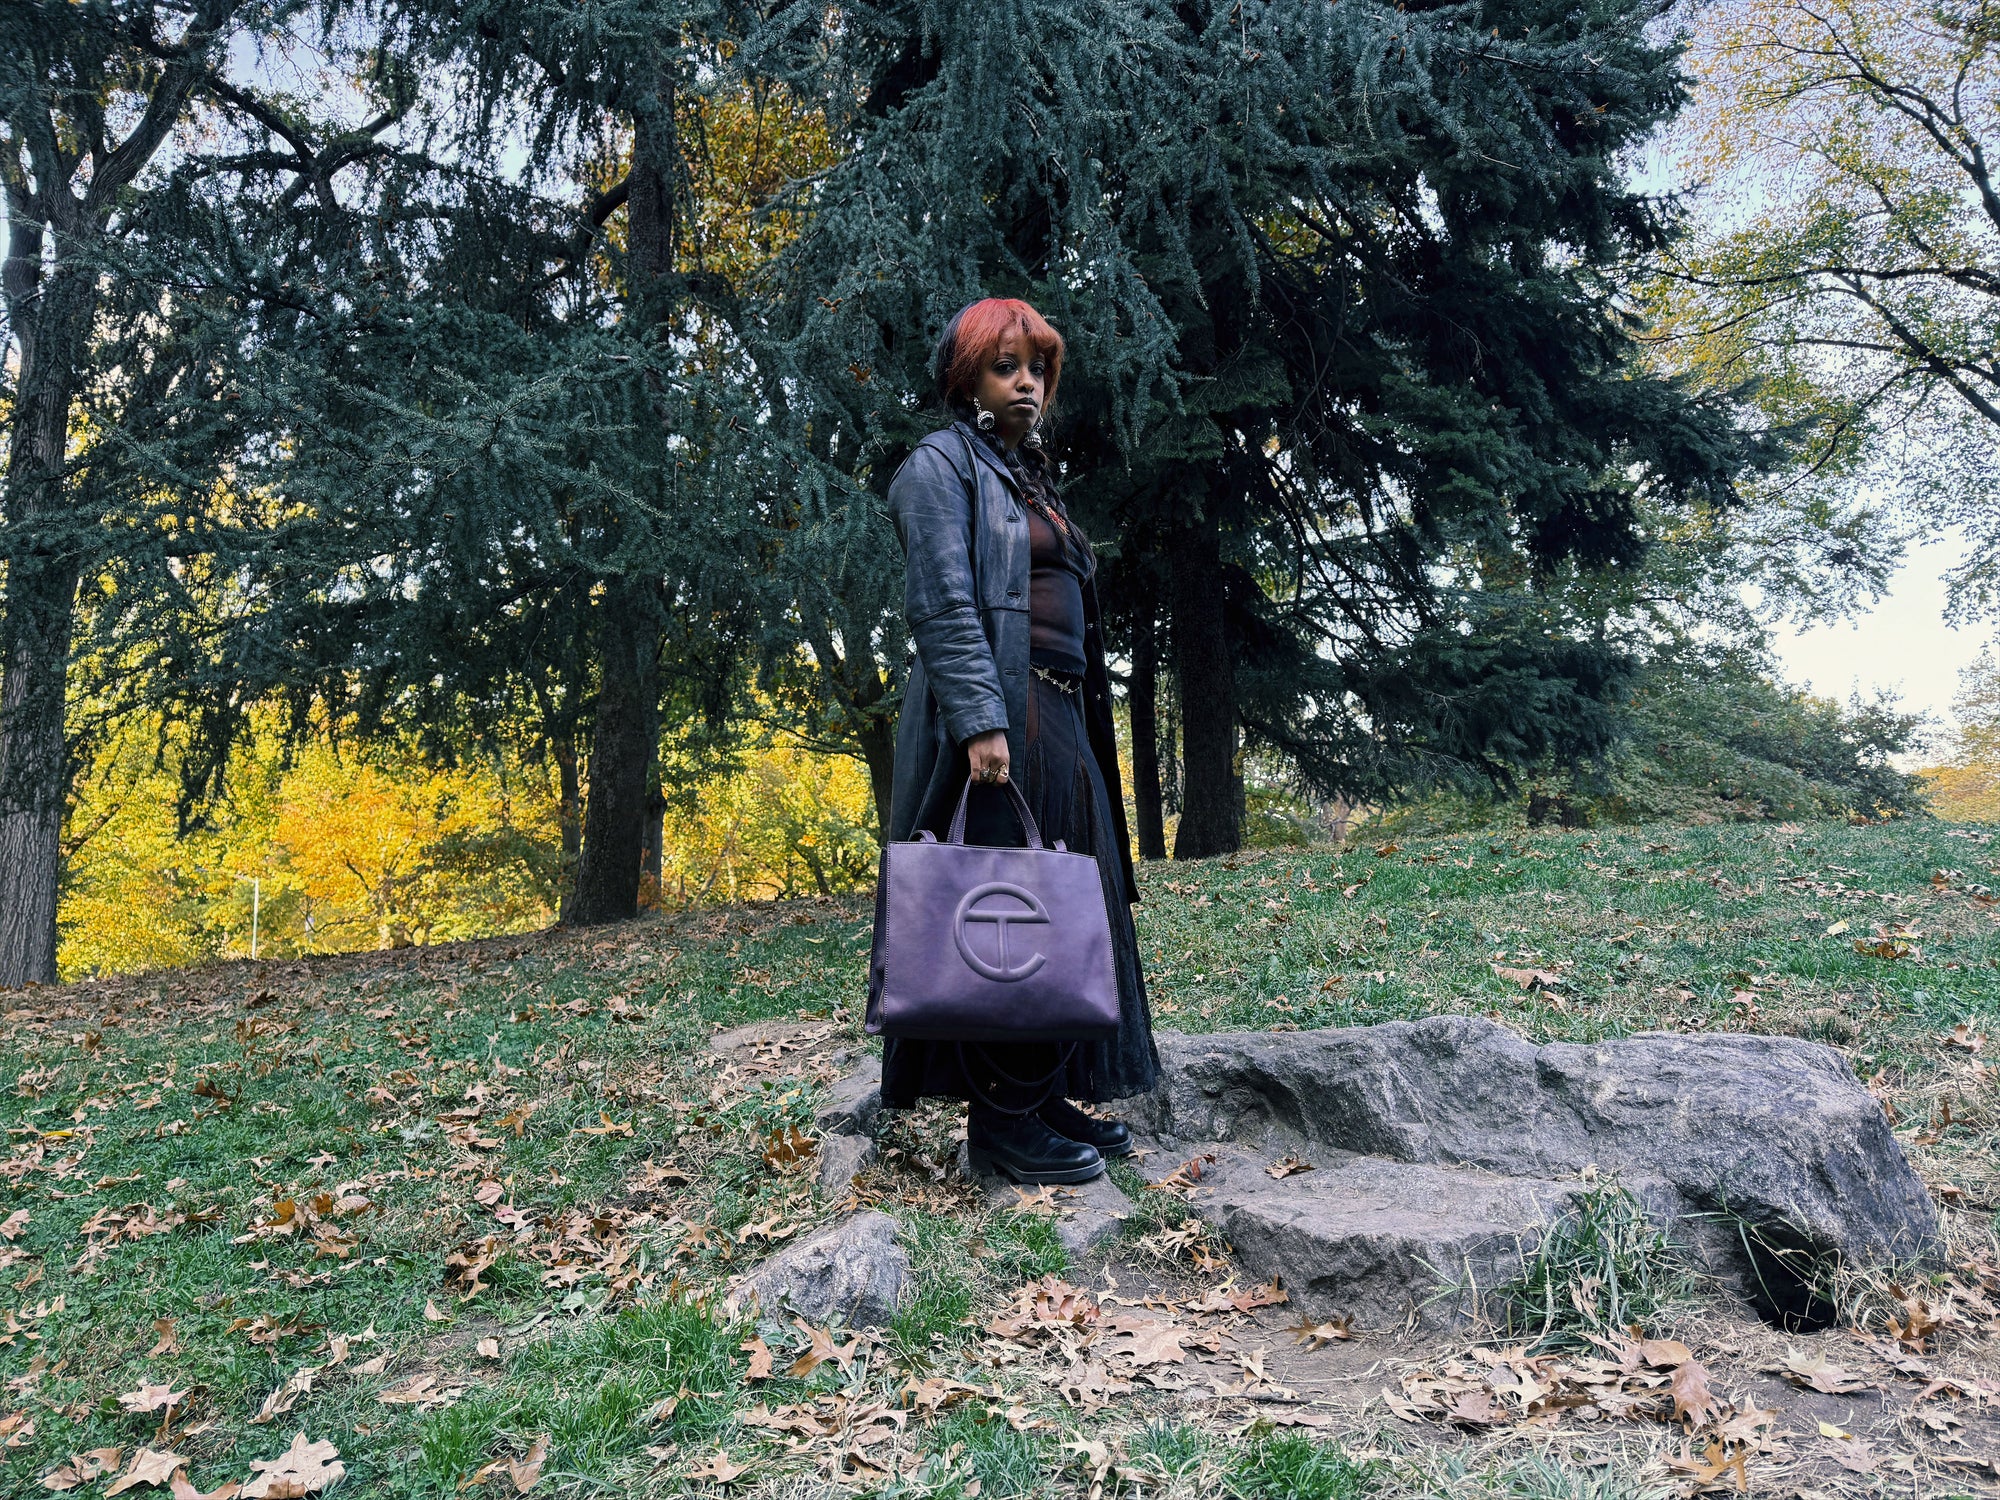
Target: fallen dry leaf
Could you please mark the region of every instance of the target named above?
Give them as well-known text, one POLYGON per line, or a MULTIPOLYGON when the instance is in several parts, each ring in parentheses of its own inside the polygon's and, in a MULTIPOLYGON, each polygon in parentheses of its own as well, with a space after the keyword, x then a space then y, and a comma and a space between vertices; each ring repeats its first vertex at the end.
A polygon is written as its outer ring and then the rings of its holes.
POLYGON ((501 1347, 498 1338, 488 1337, 478 1341, 475 1347, 476 1354, 481 1358, 498 1361, 501 1357, 501 1347))
POLYGON ((1673 1402, 1673 1418, 1686 1421, 1690 1431, 1706 1425, 1724 1412, 1724 1404, 1715 1397, 1709 1387, 1706 1369, 1697 1360, 1690 1358, 1672 1369, 1669 1387, 1673 1402))
POLYGON ((540 1434, 535 1437, 526 1456, 519 1460, 508 1460, 508 1472, 517 1493, 523 1493, 538 1483, 548 1455, 549 1438, 547 1434, 540 1434))
POLYGON ((106 1488, 106 1496, 114 1496, 140 1486, 162 1486, 168 1484, 174 1472, 184 1466, 187 1460, 177 1453, 140 1448, 134 1455, 126 1470, 106 1488))
POLYGON ((1692 1457, 1684 1446, 1680 1456, 1667 1456, 1664 1461, 1668 1470, 1689 1475, 1695 1482, 1697 1489, 1713 1487, 1726 1475, 1732 1476, 1734 1488, 1741 1492, 1748 1492, 1745 1452, 1740 1447, 1732 1451, 1720 1440, 1708 1444, 1701 1459, 1692 1457))
POLYGON ((1789 1350, 1780 1372, 1795 1384, 1827 1394, 1850 1394, 1866 1388, 1853 1371, 1829 1362, 1818 1351, 1806 1356, 1789 1350))
POLYGON ((1288 1327, 1287 1331, 1293 1334, 1295 1342, 1306 1345, 1310 1349, 1325 1347, 1335 1341, 1346 1340, 1353 1338, 1351 1317, 1345 1315, 1329 1321, 1316 1323, 1307 1318, 1288 1327))
POLYGON ((175 1471, 169 1482, 172 1500, 235 1500, 243 1488, 238 1481, 229 1481, 208 1492, 201 1492, 189 1478, 184 1468, 175 1471))
POLYGON ((1270 1164, 1265 1170, 1268 1176, 1280 1180, 1290 1176, 1314 1170, 1313 1165, 1294 1154, 1290 1154, 1270 1164))
POLYGON ((308 1442, 302 1431, 295 1435, 289 1448, 275 1460, 252 1460, 251 1468, 259 1472, 239 1491, 244 1500, 295 1500, 324 1490, 342 1478, 346 1472, 335 1445, 329 1441, 308 1442))
POLYGON ((154 1319, 153 1325, 156 1335, 156 1341, 148 1353, 149 1358, 173 1354, 181 1351, 176 1331, 176 1321, 171 1318, 154 1319))
POLYGON ((1983 1034, 1973 1032, 1967 1022, 1959 1022, 1945 1038, 1947 1045, 1971 1052, 1978 1052, 1984 1046, 1985 1038, 1983 1034))
POLYGON ((0 1222, 0 1240, 12 1241, 18 1238, 26 1229, 30 1221, 30 1215, 28 1209, 18 1209, 0 1222))
POLYGON ((451 1405, 463 1392, 463 1387, 438 1388, 439 1375, 433 1374, 420 1374, 411 1377, 400 1385, 387 1388, 379 1392, 376 1399, 379 1403, 389 1405, 411 1405, 426 1409, 451 1405))
POLYGON ((251 1418, 252 1425, 265 1425, 292 1410, 301 1396, 310 1392, 319 1371, 318 1367, 306 1366, 299 1369, 279 1387, 271 1392, 264 1401, 257 1416, 251 1418))
POLYGON ((1672 1369, 1693 1359, 1693 1353, 1683 1342, 1670 1339, 1645 1339, 1638 1343, 1639 1354, 1646 1364, 1657 1369, 1672 1369))
POLYGON ((1725 1441, 1742 1444, 1756 1442, 1764 1428, 1775 1428, 1780 1414, 1774 1409, 1759 1409, 1752 1398, 1744 1397, 1744 1407, 1717 1427, 1717 1435, 1725 1441))
POLYGON ((78 1455, 73 1455, 65 1464, 44 1477, 41 1482, 44 1488, 57 1492, 64 1492, 78 1487, 92 1480, 112 1472, 118 1468, 123 1450, 119 1447, 103 1447, 78 1455))
POLYGON ((423 1312, 424 1319, 429 1322, 444 1322, 449 1321, 448 1315, 438 1310, 433 1299, 427 1299, 423 1312))
POLYGON ((815 1156, 817 1149, 817 1140, 806 1137, 795 1124, 785 1131, 775 1132, 766 1139, 762 1154, 766 1164, 780 1170, 800 1163, 815 1156))
POLYGON ((814 1327, 802 1320, 795 1320, 795 1325, 808 1336, 809 1346, 788 1369, 787 1374, 796 1378, 808 1375, 822 1363, 830 1359, 836 1362, 844 1372, 859 1348, 859 1339, 851 1340, 846 1346, 835 1346, 829 1330, 814 1327))
POLYGON ((173 1391, 166 1385, 142 1381, 138 1389, 118 1397, 118 1404, 129 1413, 141 1414, 168 1410, 185 1399, 187 1391, 173 1391))
POLYGON ((748 1471, 746 1467, 733 1463, 726 1454, 718 1453, 685 1471, 685 1477, 691 1480, 710 1480, 727 1485, 748 1471))
POLYGON ((773 1354, 761 1337, 755 1337, 739 1346, 743 1350, 749 1353, 750 1357, 746 1378, 750 1380, 759 1380, 771 1378, 773 1371, 773 1354))
POLYGON ((1130 1355, 1136 1368, 1166 1363, 1183 1363, 1187 1356, 1181 1345, 1194 1331, 1165 1322, 1150 1321, 1136 1326, 1119 1330, 1133 1339, 1130 1348, 1118 1352, 1130 1355))
POLYGON ((1533 968, 1521 968, 1490 964, 1495 975, 1512 982, 1527 991, 1555 989, 1563 983, 1560 976, 1549 971, 1533 968))

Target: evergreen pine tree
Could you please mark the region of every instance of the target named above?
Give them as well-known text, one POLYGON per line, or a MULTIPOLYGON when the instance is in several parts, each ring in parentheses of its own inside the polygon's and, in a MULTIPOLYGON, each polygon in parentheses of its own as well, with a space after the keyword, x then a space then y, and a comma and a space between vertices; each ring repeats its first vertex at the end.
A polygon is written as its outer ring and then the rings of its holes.
POLYGON ((231 482, 262 396, 236 384, 253 305, 303 305, 308 291, 285 281, 324 248, 327 234, 352 235, 342 202, 366 202, 372 182, 401 156, 386 140, 413 106, 414 84, 385 32, 339 0, 250 5, 233 0, 186 4, 16 3, 0 15, 0 180, 6 191, 6 472, 0 520, 0 986, 54 981, 62 821, 71 774, 91 724, 70 705, 94 701, 112 712, 149 692, 171 697, 186 678, 135 671, 135 651, 169 662, 201 639, 184 604, 203 579, 228 579, 232 550, 269 540, 268 512, 231 482), (272 84, 276 71, 338 84, 293 95, 272 84))
POLYGON ((1314 790, 1381 796, 1424 780, 1501 779, 1539 757, 1598 753, 1617 732, 1611 704, 1626 664, 1591 621, 1563 617, 1535 588, 1551 570, 1632 566, 1644 549, 1632 500, 1642 489, 1673 505, 1719 505, 1749 453, 1721 408, 1642 369, 1616 276, 1671 231, 1664 213, 1623 181, 1618 160, 1681 99, 1673 47, 1648 40, 1651 0, 1399 7, 1362 0, 1330 5, 1016 5, 1000 27, 987 6, 881 4, 846 13, 837 46, 798 23, 861 106, 852 157, 816 187, 816 218, 791 262, 802 380, 817 377, 809 420, 840 431, 859 475, 884 475, 926 418, 896 395, 923 388, 922 355, 942 319, 972 295, 1023 294, 1049 313, 1073 344, 1059 441, 1072 502, 1119 556, 1106 575, 1133 641, 1164 638, 1177 676, 1184 779, 1178 854, 1222 853, 1241 839, 1240 735, 1283 751, 1314 790))

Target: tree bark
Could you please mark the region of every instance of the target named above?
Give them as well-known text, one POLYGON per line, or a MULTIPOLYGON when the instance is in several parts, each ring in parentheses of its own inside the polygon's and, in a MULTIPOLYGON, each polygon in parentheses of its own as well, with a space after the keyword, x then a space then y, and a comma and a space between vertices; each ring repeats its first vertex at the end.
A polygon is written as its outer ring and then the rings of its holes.
POLYGON ((96 255, 113 215, 135 209, 123 197, 163 146, 208 68, 211 51, 239 0, 202 0, 121 141, 92 136, 86 157, 66 156, 60 141, 74 123, 69 95, 88 97, 93 88, 76 80, 125 70, 131 58, 78 55, 61 83, 46 54, 27 58, 5 105, 9 149, 0 160, 0 183, 7 197, 8 243, 0 284, 18 357, 8 432, 9 457, 0 507, 13 542, 0 612, 0 907, 0 987, 55 982, 62 823, 72 771, 64 735, 74 601, 83 570, 73 542, 53 551, 36 538, 35 529, 75 503, 68 451, 71 406, 89 359, 102 262, 96 255), (75 174, 86 159, 91 169, 80 189, 75 174))
MULTIPOLYGON (((0 609, 0 828, 0 987, 55 982, 62 823, 70 774, 64 730, 72 613, 79 575, 73 556, 52 556, 31 543, 12 561, 0 609)), ((8 529, 23 533, 58 514, 65 503, 69 412, 97 301, 95 276, 76 268, 59 268, 42 282, 37 299, 19 296, 21 229, 16 227, 7 278, 9 305, 28 314, 15 327, 21 354, 5 494, 8 529)), ((38 266, 25 274, 40 280, 38 266)))
POLYGON ((1140 859, 1165 859, 1164 802, 1160 770, 1158 707, 1158 645, 1157 622, 1150 609, 1144 609, 1134 621, 1132 672, 1128 690, 1138 851, 1140 859))
POLYGON ((641 884, 643 890, 647 877, 651 878, 652 900, 659 900, 663 872, 664 818, 667 804, 659 780, 656 753, 654 766, 648 771, 648 788, 645 802, 641 852, 641 884))
POLYGON ((565 921, 586 926, 636 916, 649 775, 658 748, 661 626, 656 592, 644 581, 616 580, 607 589, 603 604, 601 676, 592 738, 582 846, 571 907, 565 921))
POLYGON ((1218 534, 1210 519, 1180 533, 1171 549, 1171 625, 1178 682, 1182 740, 1182 808, 1174 850, 1176 861, 1233 853, 1241 847, 1243 796, 1238 756, 1234 653, 1228 637, 1225 587, 1218 534))
POLYGON ((584 847, 584 787, 576 769, 576 738, 569 733, 554 740, 554 752, 562 799, 556 811, 556 819, 562 830, 562 887, 556 908, 558 922, 567 922, 576 903, 576 863, 584 847))
POLYGON ((876 816, 878 842, 886 842, 893 794, 896 723, 895 719, 877 715, 871 715, 863 720, 857 737, 869 775, 876 816))
MULTIPOLYGON (((657 757, 663 632, 658 580, 641 574, 609 577, 600 607, 600 680, 592 738, 581 857, 567 922, 587 926, 637 915, 651 771, 657 757)), ((636 332, 647 333, 667 321, 675 299, 677 143, 674 130, 672 77, 657 71, 635 82, 632 98, 633 140, 627 203, 626 318, 636 332)))

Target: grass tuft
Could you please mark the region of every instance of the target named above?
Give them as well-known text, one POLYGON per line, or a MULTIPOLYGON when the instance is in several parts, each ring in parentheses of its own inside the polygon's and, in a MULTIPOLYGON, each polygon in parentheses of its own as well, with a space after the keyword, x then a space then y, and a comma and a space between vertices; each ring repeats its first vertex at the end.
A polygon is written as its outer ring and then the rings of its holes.
POLYGON ((1548 1224, 1518 1277, 1492 1290, 1487 1304, 1503 1335, 1511 1340, 1530 1338, 1542 1349, 1585 1344, 1590 1334, 1604 1335, 1638 1325, 1653 1327, 1693 1290, 1694 1276, 1666 1233, 1650 1222, 1640 1201, 1612 1176, 1587 1185, 1568 1210, 1548 1224))
POLYGON ((1357 1500, 1372 1488, 1376 1469, 1374 1462, 1357 1463, 1335 1444, 1322 1443, 1303 1434, 1293 1433, 1256 1439, 1238 1450, 1226 1470, 1227 1491, 1243 1500, 1357 1500))
MULTIPOLYGON (((965 1466, 978 1483, 981 1500, 999 1500, 1054 1492, 1057 1481, 1053 1456, 1047 1441, 1037 1433, 1016 1431, 1001 1413, 976 1402, 953 1409, 930 1428, 929 1449, 965 1466)), ((955 1500, 964 1493, 965 1484, 958 1483, 932 1491, 941 1500, 955 1500)))

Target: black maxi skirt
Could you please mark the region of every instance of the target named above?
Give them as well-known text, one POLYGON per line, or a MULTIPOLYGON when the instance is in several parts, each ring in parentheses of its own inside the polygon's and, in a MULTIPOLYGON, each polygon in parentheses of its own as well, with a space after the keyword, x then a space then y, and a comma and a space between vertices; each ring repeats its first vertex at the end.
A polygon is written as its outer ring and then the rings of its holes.
MULTIPOLYGON (((1065 692, 1038 674, 1031 678, 1027 718, 1025 775, 1015 775, 1046 844, 1061 838, 1070 850, 1095 856, 1107 906, 1120 1002, 1120 1028, 1111 1040, 1068 1044, 959 1045, 955 1043, 891 1038, 884 1041, 881 1096, 889 1107, 907 1108, 923 1097, 972 1098, 968 1072, 977 1077, 983 1092, 998 1080, 996 1103, 1014 1093, 1025 1106, 1046 1090, 1038 1084, 1060 1063, 1064 1076, 1046 1093, 1100 1104, 1149 1092, 1157 1079, 1158 1064, 1132 912, 1125 898, 1123 871, 1104 777, 1088 742, 1080 691, 1065 692), (1009 1079, 1037 1086, 1025 1091, 1009 1079)), ((966 842, 992 846, 1022 846, 1026 841, 1010 801, 1000 789, 972 788, 966 842)))

